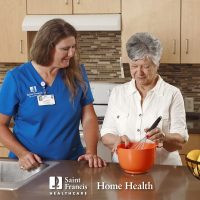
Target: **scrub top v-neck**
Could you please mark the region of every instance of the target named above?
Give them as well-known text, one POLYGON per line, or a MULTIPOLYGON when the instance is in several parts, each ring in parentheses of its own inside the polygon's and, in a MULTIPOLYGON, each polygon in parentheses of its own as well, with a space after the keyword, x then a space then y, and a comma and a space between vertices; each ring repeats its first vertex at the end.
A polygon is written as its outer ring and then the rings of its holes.
MULTIPOLYGON (((39 106, 38 104, 37 95, 44 95, 44 88, 40 85, 43 80, 33 66, 31 62, 28 62, 8 72, 4 80, 0 94, 0 113, 11 116, 14 116, 14 120, 15 124, 13 129, 13 133, 20 143, 21 143, 30 151, 39 155, 44 159, 53 160, 60 160, 69 159, 74 160, 84 153, 84 150, 80 140, 79 129, 79 125, 81 117, 81 112, 83 107, 93 102, 93 98, 85 70, 83 64, 81 68, 83 76, 88 88, 85 96, 80 86, 76 95, 72 101, 70 98, 70 92, 63 80, 60 71, 57 74, 51 86, 45 85, 45 90, 47 95, 54 95, 55 101, 55 105, 49 105, 39 106)), ((11 151, 8 157, 17 158, 11 151)))
MULTIPOLYGON (((32 64, 31 62, 30 69, 31 71, 40 84, 41 86, 41 82, 45 82, 37 71, 32 64)), ((56 78, 57 80, 59 75, 60 76, 59 70, 58 72, 55 77, 55 78, 51 84, 52 85, 49 85, 45 83, 45 87, 46 89, 49 88, 47 89, 54 87, 54 83, 55 85, 57 81, 56 78)))

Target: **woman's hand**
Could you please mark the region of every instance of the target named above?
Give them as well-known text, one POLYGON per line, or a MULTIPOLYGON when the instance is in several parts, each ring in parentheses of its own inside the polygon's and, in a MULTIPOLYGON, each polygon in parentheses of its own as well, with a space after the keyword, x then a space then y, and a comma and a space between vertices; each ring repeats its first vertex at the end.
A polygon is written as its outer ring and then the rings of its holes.
POLYGON ((122 135, 124 136, 117 136, 116 140, 113 146, 112 152, 115 152, 117 150, 117 146, 122 143, 125 143, 125 147, 127 147, 129 145, 130 141, 130 140, 127 135, 122 135))
POLYGON ((19 156, 19 164, 21 169, 25 170, 29 170, 34 169, 38 167, 39 167, 42 162, 41 158, 38 155, 27 151, 28 152, 26 152, 19 156))
MULTIPOLYGON (((163 142, 165 141, 166 136, 165 134, 160 128, 156 127, 156 128, 152 130, 149 132, 147 132, 147 139, 148 139, 156 143, 158 147, 162 147, 163 146, 163 142)), ((147 130, 146 128, 145 130, 147 130)))
POLYGON ((107 165, 105 161, 99 157, 99 156, 88 153, 87 153, 83 155, 81 155, 78 159, 78 161, 84 160, 88 161, 89 167, 93 167, 97 168, 99 167, 103 167, 107 165))

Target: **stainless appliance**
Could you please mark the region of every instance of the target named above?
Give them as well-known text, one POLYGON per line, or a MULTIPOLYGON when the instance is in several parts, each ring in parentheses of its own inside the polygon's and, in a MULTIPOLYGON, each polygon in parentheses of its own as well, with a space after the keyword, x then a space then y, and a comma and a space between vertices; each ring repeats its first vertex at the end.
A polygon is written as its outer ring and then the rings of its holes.
MULTIPOLYGON (((99 129, 100 131, 106 111, 110 94, 112 90, 117 84, 115 83, 102 82, 98 82, 92 81, 94 82, 90 82, 90 84, 92 92, 94 99, 93 105, 98 119, 99 129)), ((102 157, 105 160, 109 162, 111 161, 111 152, 108 148, 103 145, 101 141, 99 141, 98 146, 98 155, 102 157)), ((82 127, 80 123, 80 130, 81 140, 83 144, 83 146, 85 146, 85 142, 84 141, 82 127)))

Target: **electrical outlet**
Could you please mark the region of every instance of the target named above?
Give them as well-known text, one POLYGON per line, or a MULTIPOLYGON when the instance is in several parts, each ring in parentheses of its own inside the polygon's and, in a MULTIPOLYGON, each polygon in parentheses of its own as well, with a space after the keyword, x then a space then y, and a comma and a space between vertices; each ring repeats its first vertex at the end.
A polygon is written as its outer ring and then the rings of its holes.
POLYGON ((186 112, 194 112, 194 99, 191 97, 185 97, 184 100, 185 104, 185 108, 186 112))

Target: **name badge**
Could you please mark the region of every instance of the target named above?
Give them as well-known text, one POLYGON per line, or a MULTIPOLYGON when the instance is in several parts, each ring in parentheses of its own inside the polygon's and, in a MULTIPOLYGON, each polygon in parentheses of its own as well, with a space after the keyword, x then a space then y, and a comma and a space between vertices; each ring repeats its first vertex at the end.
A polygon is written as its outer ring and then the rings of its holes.
POLYGON ((55 104, 55 100, 54 95, 39 95, 37 96, 38 104, 39 106, 50 105, 54 105, 55 104))

